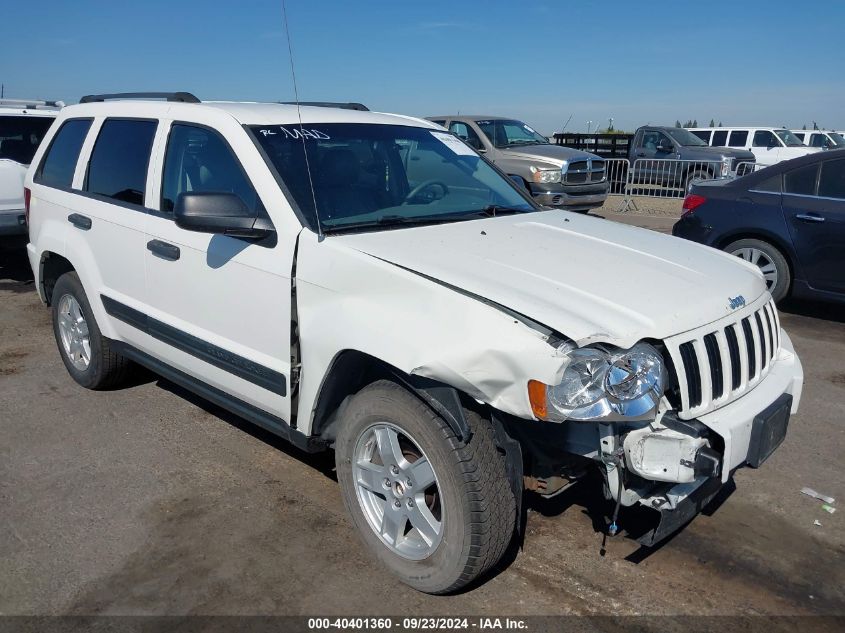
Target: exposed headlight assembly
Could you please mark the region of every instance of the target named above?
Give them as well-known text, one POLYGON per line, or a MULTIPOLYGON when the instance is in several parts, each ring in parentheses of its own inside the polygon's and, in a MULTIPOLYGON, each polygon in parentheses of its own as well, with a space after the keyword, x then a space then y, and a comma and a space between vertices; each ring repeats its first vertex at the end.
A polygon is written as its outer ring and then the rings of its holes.
POLYGON ((532 409, 538 418, 551 421, 578 420, 619 420, 636 421, 652 417, 663 394, 665 379, 665 368, 661 354, 649 344, 639 343, 627 350, 604 347, 574 348, 570 343, 563 343, 557 351, 568 360, 560 383, 552 386, 531 380, 528 386, 532 409))
POLYGON ((536 183, 546 184, 553 183, 561 182, 561 169, 558 168, 550 169, 531 166, 529 169, 532 175, 532 181, 536 183))

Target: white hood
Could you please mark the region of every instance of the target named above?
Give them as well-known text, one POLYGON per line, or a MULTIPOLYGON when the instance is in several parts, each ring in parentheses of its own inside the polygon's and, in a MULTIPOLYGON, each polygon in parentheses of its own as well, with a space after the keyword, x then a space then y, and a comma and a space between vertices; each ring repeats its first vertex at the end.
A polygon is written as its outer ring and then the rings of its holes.
POLYGON ((480 220, 331 237, 349 247, 493 301, 549 327, 581 344, 600 341, 627 347, 644 338, 664 338, 713 322, 731 312, 729 299, 742 295, 749 304, 767 291, 762 276, 755 267, 725 253, 681 239, 593 217, 558 210, 480 220))

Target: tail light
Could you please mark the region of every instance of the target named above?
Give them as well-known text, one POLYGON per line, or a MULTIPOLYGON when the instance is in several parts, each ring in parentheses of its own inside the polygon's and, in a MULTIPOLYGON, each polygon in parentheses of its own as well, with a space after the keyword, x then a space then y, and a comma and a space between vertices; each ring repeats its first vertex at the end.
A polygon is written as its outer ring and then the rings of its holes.
POLYGON ((25 219, 26 225, 29 226, 30 209, 31 195, 31 190, 28 188, 24 188, 24 197, 25 219))
POLYGON ((688 194, 684 199, 682 207, 684 211, 682 217, 689 215, 696 209, 708 200, 703 196, 695 194, 688 194))

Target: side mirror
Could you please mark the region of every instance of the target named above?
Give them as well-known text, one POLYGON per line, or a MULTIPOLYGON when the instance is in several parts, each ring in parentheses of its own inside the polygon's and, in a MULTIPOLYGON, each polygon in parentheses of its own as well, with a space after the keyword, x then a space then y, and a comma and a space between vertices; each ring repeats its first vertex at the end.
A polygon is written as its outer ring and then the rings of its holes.
POLYGON ((516 175, 509 175, 509 177, 518 187, 524 191, 527 191, 526 185, 524 180, 520 176, 516 175))
POLYGON ((198 232, 229 235, 234 237, 253 238, 262 238, 272 232, 271 226, 248 208, 240 197, 232 193, 205 192, 181 193, 177 198, 174 208, 174 219, 177 226, 186 230, 198 232))

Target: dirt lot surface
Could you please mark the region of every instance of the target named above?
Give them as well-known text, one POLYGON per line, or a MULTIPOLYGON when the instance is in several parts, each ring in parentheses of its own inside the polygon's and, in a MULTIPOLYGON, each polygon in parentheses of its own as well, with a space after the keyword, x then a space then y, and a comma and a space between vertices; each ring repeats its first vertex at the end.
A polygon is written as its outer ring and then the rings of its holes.
MULTIPOLYGON (((70 379, 57 354, 48 311, 37 299, 23 249, 6 247, 0 253, 0 568, 0 614, 415 614, 419 615, 666 614, 845 614, 845 509, 829 515, 816 500, 799 493, 805 485, 845 502, 845 367, 845 310, 819 305, 783 306, 782 320, 803 361, 807 378, 800 413, 792 418, 786 442, 760 470, 739 470, 735 489, 710 516, 702 515, 656 550, 643 551, 623 534, 609 541, 605 557, 600 555, 600 505, 577 486, 551 503, 530 499, 525 545, 487 582, 452 597, 431 597, 397 583, 372 560, 351 528, 333 474, 331 456, 309 457, 149 373, 140 373, 131 385, 109 392, 88 392, 70 379)), ((597 214, 665 232, 672 225, 668 214, 614 214, 608 209, 597 214)))

